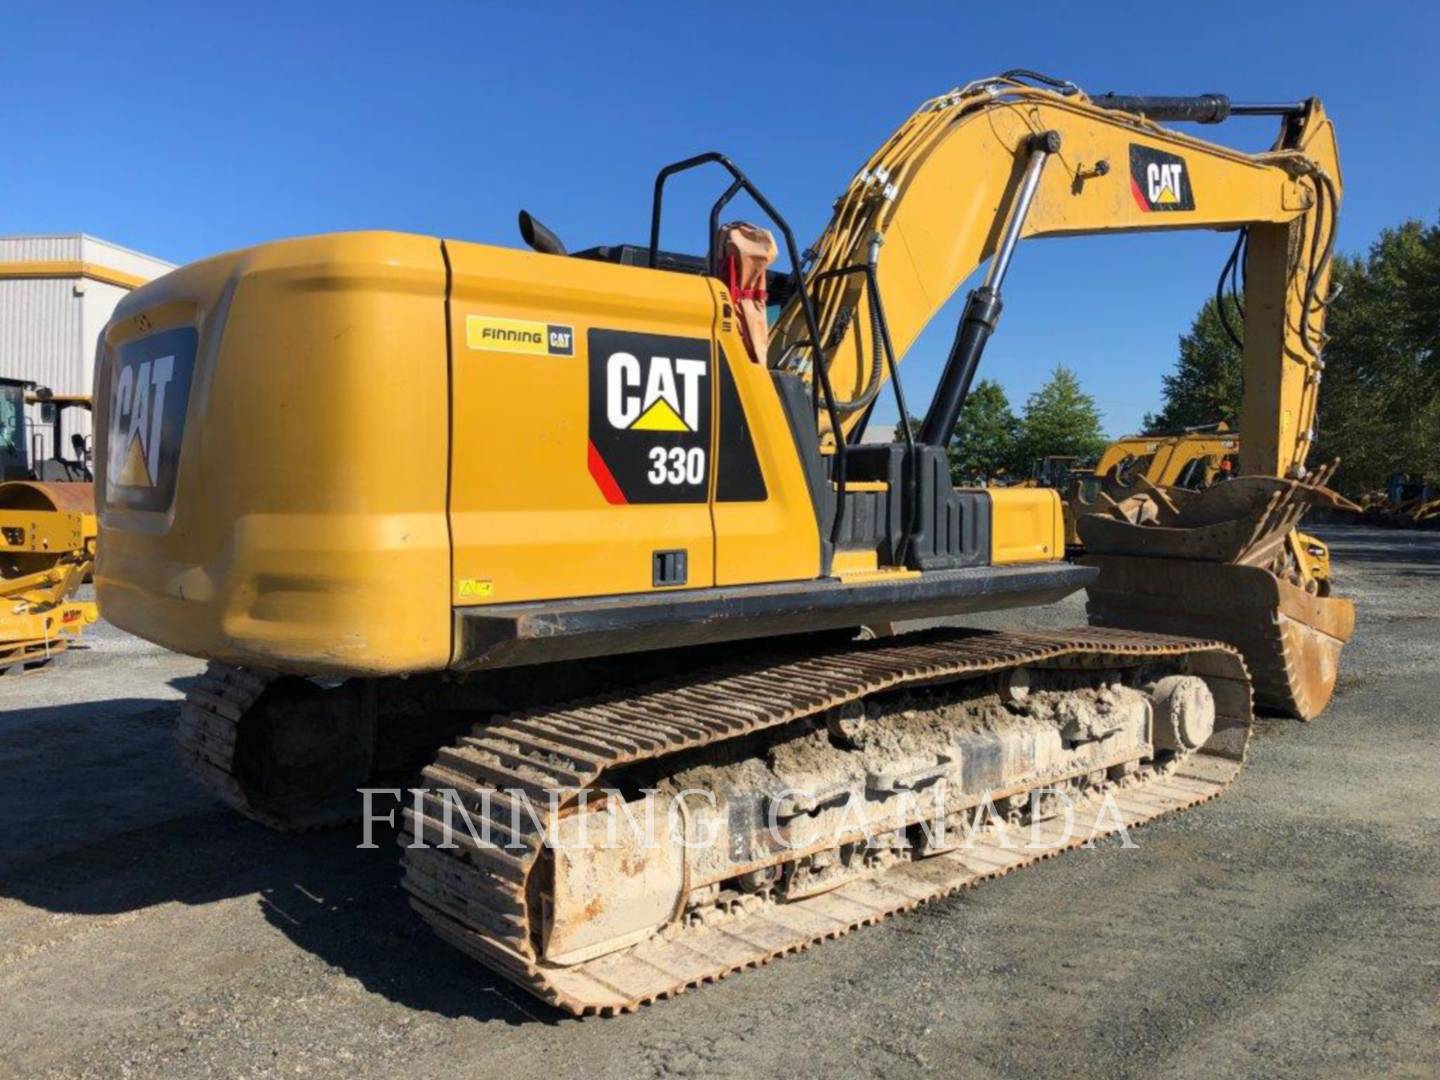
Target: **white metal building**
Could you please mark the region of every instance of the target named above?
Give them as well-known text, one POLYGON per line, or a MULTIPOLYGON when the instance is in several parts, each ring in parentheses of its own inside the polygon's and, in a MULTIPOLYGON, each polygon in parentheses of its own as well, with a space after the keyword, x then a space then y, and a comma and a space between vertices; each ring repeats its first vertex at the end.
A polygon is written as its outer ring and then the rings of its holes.
MULTIPOLYGON (((60 394, 91 394, 97 337, 122 297, 130 290, 175 268, 173 264, 82 234, 0 236, 0 376, 29 380, 60 394)), ((91 435, 89 415, 79 410, 67 410, 63 450, 68 455, 71 434, 91 435)), ((29 420, 34 431, 42 433, 43 457, 52 456, 48 428, 38 423, 38 408, 31 407, 29 420)))

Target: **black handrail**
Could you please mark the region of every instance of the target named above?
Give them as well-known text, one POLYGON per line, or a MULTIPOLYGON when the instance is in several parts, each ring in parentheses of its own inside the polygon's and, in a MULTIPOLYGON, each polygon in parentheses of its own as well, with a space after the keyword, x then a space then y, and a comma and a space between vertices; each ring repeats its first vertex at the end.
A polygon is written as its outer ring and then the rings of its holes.
POLYGON ((874 265, 866 263, 831 269, 817 274, 814 281, 817 286, 823 281, 856 273, 864 273, 877 325, 904 435, 909 478, 909 500, 910 511, 900 546, 895 555, 896 565, 904 565, 906 552, 914 531, 916 515, 918 511, 918 458, 896 359, 874 265))
POLYGON ((653 269, 657 264, 664 185, 671 176, 710 163, 720 164, 730 174, 734 182, 713 206, 711 212, 712 226, 710 244, 713 259, 714 238, 720 209, 740 190, 744 190, 781 231, 792 267, 795 281, 810 338, 813 370, 812 394, 817 416, 819 412, 819 398, 822 393, 835 444, 835 478, 837 508, 830 539, 831 545, 838 545, 841 531, 846 484, 846 452, 845 439, 821 349, 821 338, 812 302, 800 269, 801 263, 797 246, 788 223, 739 168, 724 154, 710 151, 665 166, 657 173, 653 196, 648 265, 653 269))
POLYGON ((742 188, 741 181, 737 179, 730 186, 715 202, 712 206, 709 217, 709 240, 707 250, 707 266, 711 275, 716 275, 719 269, 718 256, 716 245, 720 214, 722 210, 742 188))

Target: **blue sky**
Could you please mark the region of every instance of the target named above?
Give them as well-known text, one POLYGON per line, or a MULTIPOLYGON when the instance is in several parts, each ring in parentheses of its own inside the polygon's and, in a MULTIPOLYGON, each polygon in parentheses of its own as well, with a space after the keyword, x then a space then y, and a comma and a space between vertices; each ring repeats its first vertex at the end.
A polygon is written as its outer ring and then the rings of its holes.
MULTIPOLYGON (((644 239, 653 172, 663 163, 712 147, 730 153, 790 219, 803 246, 823 228, 833 199, 862 161, 920 101, 974 77, 1021 65, 1067 77, 1092 92, 1229 93, 1236 101, 1321 96, 1337 120, 1346 186, 1339 246, 1361 251, 1383 226, 1440 211, 1440 126, 1428 112, 1440 11, 1436 5, 1316 1, 1306 4, 770 4, 766 5, 390 3, 105 4, 9 2, 0 16, 0 97, 6 141, 0 163, 0 233, 84 231, 179 262, 282 236, 378 226, 514 246, 516 209, 526 206, 575 247, 644 239)), ((1229 248, 1225 236, 1197 233, 1037 242, 1021 246, 1008 283, 1005 318, 987 354, 983 373, 1002 382, 1018 406, 1058 362, 1074 367, 1099 402, 1112 435, 1132 429, 1159 401, 1160 378, 1229 248)), ((666 247, 704 250, 704 207, 718 190, 716 176, 681 183, 669 208, 666 247)), ((912 403, 928 399, 953 330, 954 302, 920 339, 904 366, 912 403)), ((1196 132, 1256 150, 1273 138, 1271 120, 1240 120, 1196 132)))

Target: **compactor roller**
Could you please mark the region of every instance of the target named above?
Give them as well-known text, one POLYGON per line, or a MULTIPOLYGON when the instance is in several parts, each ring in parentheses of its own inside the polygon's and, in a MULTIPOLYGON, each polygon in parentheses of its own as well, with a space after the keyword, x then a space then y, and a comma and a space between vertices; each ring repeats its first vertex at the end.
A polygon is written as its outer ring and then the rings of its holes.
POLYGON ((76 593, 92 572, 97 529, 92 484, 14 480, 0 483, 0 674, 42 667, 63 654, 84 629, 99 617, 94 602, 76 600, 76 593))

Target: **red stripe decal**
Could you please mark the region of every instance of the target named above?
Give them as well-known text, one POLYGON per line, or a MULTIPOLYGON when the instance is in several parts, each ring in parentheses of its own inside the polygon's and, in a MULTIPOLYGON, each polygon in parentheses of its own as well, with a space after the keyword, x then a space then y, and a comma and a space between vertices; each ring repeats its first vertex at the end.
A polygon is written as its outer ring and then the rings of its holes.
POLYGON ((1148 202, 1145 198, 1137 181, 1132 174, 1130 186, 1132 194, 1142 211, 1150 212, 1151 208, 1148 202))
POLYGON ((613 505, 626 505, 628 501, 592 440, 588 444, 588 465, 589 471, 607 501, 613 505))

